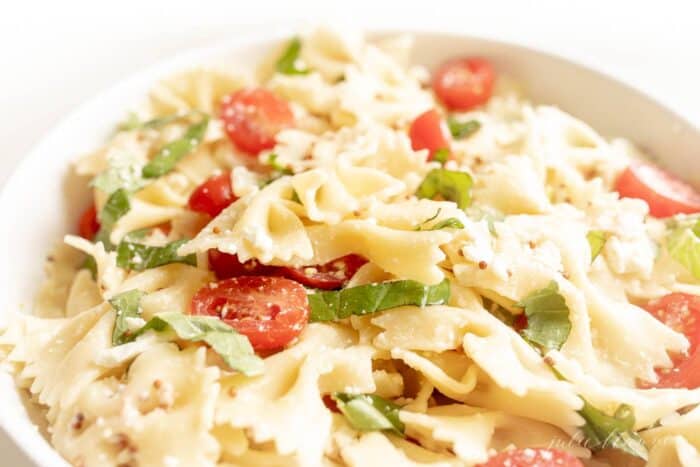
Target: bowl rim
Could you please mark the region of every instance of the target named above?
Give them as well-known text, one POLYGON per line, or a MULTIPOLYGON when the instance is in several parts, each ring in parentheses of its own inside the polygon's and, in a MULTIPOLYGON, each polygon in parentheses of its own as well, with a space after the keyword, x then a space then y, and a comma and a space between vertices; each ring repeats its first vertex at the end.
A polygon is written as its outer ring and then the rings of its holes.
MULTIPOLYGON (((39 159, 50 150, 52 143, 81 120, 84 115, 99 113, 102 102, 121 94, 128 94, 129 90, 152 83, 177 71, 201 64, 212 63, 212 59, 224 52, 233 52, 237 49, 257 45, 272 44, 293 36, 300 28, 290 25, 283 27, 276 27, 274 31, 240 33, 228 38, 197 47, 187 48, 161 60, 155 62, 123 78, 80 103, 44 133, 14 167, 0 190, 0 210, 12 202, 11 195, 16 186, 23 183, 22 176, 39 159)), ((700 132, 698 124, 635 85, 602 70, 598 66, 580 58, 570 59, 559 53, 486 35, 466 34, 452 30, 438 31, 431 27, 389 28, 370 27, 364 30, 369 39, 398 35, 411 35, 419 41, 421 37, 449 38, 464 42, 476 41, 549 59, 574 69, 587 72, 631 94, 634 98, 646 101, 696 132, 700 132)), ((10 418, 16 414, 10 413, 0 418, 0 435, 4 434, 16 450, 37 465, 70 465, 38 431, 35 425, 26 416, 18 423, 10 418)), ((0 398, 11 404, 21 404, 16 394, 5 394, 5 389, 0 385, 0 398)), ((9 311, 0 315, 0 323, 8 317, 9 311)))

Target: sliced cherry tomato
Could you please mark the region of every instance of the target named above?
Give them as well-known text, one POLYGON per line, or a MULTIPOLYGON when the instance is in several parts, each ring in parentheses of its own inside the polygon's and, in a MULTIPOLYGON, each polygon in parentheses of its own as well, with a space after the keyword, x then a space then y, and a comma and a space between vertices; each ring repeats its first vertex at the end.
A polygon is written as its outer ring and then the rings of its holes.
POLYGON ((449 150, 449 131, 442 119, 436 110, 431 109, 418 116, 412 123, 409 130, 409 134, 413 150, 419 150, 426 149, 429 151, 428 160, 433 160, 436 150, 445 149, 449 150))
POLYGON ((224 209, 237 199, 233 193, 230 177, 230 172, 225 172, 218 175, 212 176, 196 188, 191 195, 188 201, 188 205, 191 210, 208 214, 213 217, 217 216, 224 209))
POLYGON ((685 335, 689 342, 690 346, 687 354, 673 356, 674 367, 669 369, 661 369, 657 370, 659 381, 655 383, 641 382, 640 387, 647 388, 651 387, 660 388, 681 388, 694 389, 700 387, 700 296, 681 293, 673 293, 649 302, 644 308, 656 318, 676 331, 685 335))
POLYGON ((306 291, 302 285, 286 278, 265 276, 241 276, 209 284, 198 291, 192 299, 191 310, 193 315, 208 315, 218 317, 248 338, 256 351, 272 350, 282 348, 300 334, 308 322, 310 311, 306 291))
POLYGON ((84 211, 79 220, 78 231, 80 236, 89 240, 93 240, 100 228, 100 225, 97 218, 97 214, 95 205, 93 204, 84 211))
POLYGON ((667 217, 682 213, 689 214, 700 212, 700 193, 684 182, 654 165, 647 163, 636 162, 629 166, 617 180, 615 188, 622 197, 643 199, 648 205, 651 215, 658 218, 667 217))
POLYGON ((254 259, 241 263, 236 254, 229 254, 221 252, 215 249, 210 249, 208 252, 209 268, 213 271, 218 280, 241 276, 266 275, 275 275, 275 267, 265 265, 260 263, 254 259))
POLYGON ((477 465, 480 467, 583 467, 583 463, 578 458, 567 452, 555 449, 541 448, 524 448, 504 451, 493 456, 485 463, 477 465))
POLYGON ((341 287, 351 279, 360 267, 367 263, 367 260, 358 255, 351 254, 333 260, 325 264, 318 266, 309 266, 296 268, 284 267, 279 267, 279 274, 294 280, 310 287, 327 290, 337 289, 341 287))
POLYGON ((435 72, 432 83, 434 91, 443 104, 451 110, 465 111, 486 103, 492 95, 495 78, 495 72, 490 62, 486 59, 475 57, 454 59, 442 64, 435 72))
POLYGON ((285 128, 292 126, 294 122, 294 116, 288 103, 271 92, 263 88, 254 88, 241 90, 223 98, 221 110, 221 117, 224 123, 225 130, 230 140, 240 149, 252 155, 256 155, 262 150, 272 148, 275 144, 275 134, 285 128))

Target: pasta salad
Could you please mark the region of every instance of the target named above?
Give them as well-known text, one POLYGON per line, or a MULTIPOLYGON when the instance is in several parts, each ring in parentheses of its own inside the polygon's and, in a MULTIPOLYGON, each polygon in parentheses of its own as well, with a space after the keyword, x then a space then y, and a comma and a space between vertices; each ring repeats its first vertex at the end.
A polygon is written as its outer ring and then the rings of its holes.
POLYGON ((47 439, 70 464, 81 467, 315 466, 700 466, 700 193, 651 163, 627 140, 604 138, 585 123, 554 107, 533 104, 487 57, 454 57, 432 70, 410 63, 412 37, 400 36, 368 41, 360 34, 320 28, 282 44, 251 71, 224 65, 187 70, 156 84, 145 102, 122 122, 104 146, 76 161, 73 169, 89 183, 91 195, 74 234, 67 235, 46 260, 47 280, 38 293, 34 315, 16 313, 0 333, 0 362, 45 414, 47 439))

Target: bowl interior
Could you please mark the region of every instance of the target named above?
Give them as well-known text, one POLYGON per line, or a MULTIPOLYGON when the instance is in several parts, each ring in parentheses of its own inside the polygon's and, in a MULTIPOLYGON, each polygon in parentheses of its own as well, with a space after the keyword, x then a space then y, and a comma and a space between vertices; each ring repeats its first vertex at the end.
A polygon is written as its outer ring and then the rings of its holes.
MULTIPOLYGON (((153 82, 176 71, 200 64, 233 63, 245 68, 257 63, 270 47, 291 34, 287 30, 273 34, 243 37, 211 47, 187 52, 171 60, 157 64, 114 87, 78 109, 45 137, 24 160, 0 194, 0 211, 4 212, 8 223, 0 232, 0 246, 4 260, 0 265, 0 323, 13 310, 31 310, 34 295, 43 277, 43 257, 65 233, 72 231, 78 215, 87 204, 86 182, 69 175, 70 161, 99 146, 128 111, 144 98, 153 82)), ((457 55, 482 55, 490 58, 498 69, 519 81, 533 101, 556 105, 582 119, 607 136, 621 136, 631 140, 673 172, 691 177, 690 182, 700 186, 700 173, 696 153, 700 147, 700 131, 681 118, 639 92, 598 72, 548 54, 510 44, 465 36, 416 31, 413 61, 432 67, 449 57, 457 55)), ((34 462, 40 465, 67 465, 51 448, 34 426, 10 377, 2 373, 0 379, 0 426, 34 462)), ((376 36, 390 35, 393 31, 379 31, 376 36)))

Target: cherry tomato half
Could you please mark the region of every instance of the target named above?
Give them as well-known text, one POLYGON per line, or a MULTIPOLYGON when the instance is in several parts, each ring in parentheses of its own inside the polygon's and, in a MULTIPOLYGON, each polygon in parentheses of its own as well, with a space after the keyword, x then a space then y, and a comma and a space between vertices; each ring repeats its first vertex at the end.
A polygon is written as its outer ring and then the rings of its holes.
POLYGON ((265 276, 241 276, 209 284, 198 291, 192 299, 191 309, 192 315, 206 315, 218 317, 242 334, 247 336, 256 351, 273 350, 282 348, 300 334, 308 322, 310 311, 306 291, 302 285, 286 278, 265 276))
POLYGON ((660 218, 667 217, 682 213, 689 214, 700 212, 700 193, 684 182, 654 165, 647 163, 636 162, 626 169, 618 179, 615 188, 622 197, 643 199, 648 205, 652 216, 660 218))
POLYGON ((78 229, 79 235, 84 238, 92 241, 100 228, 95 205, 93 204, 84 211, 79 220, 78 229))
POLYGON ((445 149, 449 150, 450 144, 449 132, 445 124, 437 111, 432 108, 418 116, 412 123, 409 130, 409 134, 412 148, 416 151, 426 149, 429 151, 428 160, 433 160, 436 150, 445 149))
POLYGON ((351 254, 336 259, 319 266, 309 266, 296 268, 284 267, 279 267, 279 274, 299 282, 304 285, 320 289, 329 290, 341 288, 344 285, 351 279, 360 267, 367 263, 367 260, 358 255, 351 254))
POLYGON ((495 78, 495 72, 490 62, 486 59, 475 57, 452 59, 439 67, 434 74, 432 84, 435 93, 442 103, 450 110, 465 111, 486 103, 492 95, 495 78))
POLYGON ((657 319, 678 332, 684 334, 689 341, 690 346, 687 354, 673 356, 674 367, 670 369, 660 369, 656 371, 660 381, 656 383, 641 382, 640 387, 647 388, 651 387, 660 388, 681 388, 694 389, 700 387, 700 350, 698 346, 700 342, 700 296, 681 293, 672 293, 661 298, 649 302, 644 308, 657 319))
POLYGON ((274 147, 275 143, 275 136, 280 130, 292 126, 294 122, 294 116, 288 103, 271 92, 263 88, 253 88, 240 90, 224 98, 221 107, 221 117, 224 123, 225 130, 230 140, 240 149, 252 155, 257 155, 260 151, 274 147))
POLYGON ((266 275, 275 275, 275 267, 265 265, 260 263, 254 259, 241 263, 236 254, 227 254, 211 248, 208 252, 209 268, 213 271, 218 280, 241 276, 266 275))
POLYGON ((493 456, 485 463, 477 465, 480 467, 583 467, 583 463, 578 458, 567 452, 555 449, 535 448, 523 448, 504 451, 493 456))
POLYGON ((230 172, 225 172, 218 175, 212 176, 196 188, 192 193, 188 201, 188 205, 191 210, 208 214, 214 218, 222 211, 237 199, 233 193, 230 176, 230 172))

